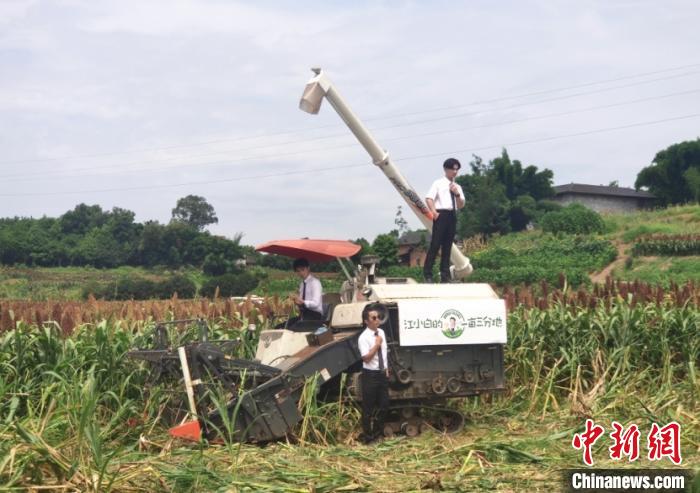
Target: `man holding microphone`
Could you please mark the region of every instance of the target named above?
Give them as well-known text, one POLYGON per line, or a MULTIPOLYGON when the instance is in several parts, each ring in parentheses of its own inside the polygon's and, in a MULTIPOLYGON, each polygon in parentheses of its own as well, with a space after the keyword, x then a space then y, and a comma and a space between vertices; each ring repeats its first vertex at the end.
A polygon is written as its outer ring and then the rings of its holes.
POLYGON ((362 420, 363 434, 361 441, 366 444, 371 442, 383 434, 384 428, 384 422, 389 405, 388 382, 389 375, 387 345, 385 334, 383 330, 379 328, 384 308, 381 304, 372 303, 365 306, 362 313, 362 317, 366 327, 358 339, 358 344, 363 364, 361 379, 362 407, 362 420), (376 413, 376 419, 372 427, 372 419, 376 413))
POLYGON ((450 253, 456 231, 457 219, 457 211, 465 206, 465 199, 462 187, 454 182, 461 166, 460 162, 454 158, 448 158, 443 165, 445 176, 435 181, 430 188, 426 196, 426 203, 433 215, 433 224, 431 241, 424 265, 424 281, 432 284, 433 280, 432 270, 438 250, 441 249, 440 274, 440 282, 445 283, 450 282, 450 253))

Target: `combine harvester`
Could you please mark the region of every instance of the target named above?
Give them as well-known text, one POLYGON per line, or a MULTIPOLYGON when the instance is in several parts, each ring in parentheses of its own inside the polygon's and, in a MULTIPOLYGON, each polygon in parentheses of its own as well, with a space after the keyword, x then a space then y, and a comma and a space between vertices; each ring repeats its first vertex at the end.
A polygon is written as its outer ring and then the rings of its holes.
MULTIPOLYGON (((263 442, 288 436, 302 419, 298 405, 306 382, 311 378, 320 378, 320 388, 331 392, 339 388, 342 374, 350 375, 348 390, 357 401, 361 400, 358 373, 361 369, 361 358, 357 342, 363 327, 361 312, 367 304, 378 302, 385 306, 382 324, 388 343, 391 375, 389 385, 391 407, 384 431, 386 437, 401 432, 413 437, 430 426, 449 433, 457 431, 463 426, 463 415, 443 405, 448 398, 472 396, 504 388, 504 346, 506 342, 506 306, 488 284, 461 283, 421 284, 410 278, 386 278, 377 275, 377 256, 364 256, 359 266, 353 266, 349 258, 359 252, 360 246, 344 241, 312 240, 285 240, 266 243, 256 250, 297 258, 304 257, 312 262, 339 261, 346 278, 339 294, 324 296, 325 321, 301 321, 282 329, 261 331, 255 361, 233 358, 233 341, 209 341, 204 326, 199 342, 175 348, 169 345, 162 327, 158 329, 156 349, 131 351, 131 357, 148 361, 157 375, 182 377, 187 391, 190 421, 171 429, 172 436, 193 439, 216 439, 228 422, 235 440, 263 442), (213 406, 208 389, 213 385, 225 390, 228 401, 224 409, 213 406)), ((313 114, 317 113, 325 97, 429 231, 432 226, 432 215, 422 199, 401 175, 388 156, 342 99, 333 85, 320 69, 313 69, 315 74, 305 88, 299 108, 313 114)), ((456 281, 472 272, 469 261, 453 244, 451 255, 451 274, 456 281)))

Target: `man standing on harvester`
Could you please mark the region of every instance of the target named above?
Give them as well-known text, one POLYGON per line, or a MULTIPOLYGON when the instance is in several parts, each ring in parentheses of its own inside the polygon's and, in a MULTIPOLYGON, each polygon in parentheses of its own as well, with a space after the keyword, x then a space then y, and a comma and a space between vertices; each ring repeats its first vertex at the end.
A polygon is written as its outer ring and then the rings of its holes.
POLYGON ((443 165, 445 176, 435 181, 430 188, 426 196, 426 204, 433 215, 433 222, 431 242, 424 264, 424 280, 429 283, 433 282, 432 270, 438 250, 441 249, 440 274, 440 282, 445 283, 450 282, 450 254, 456 231, 457 219, 457 211, 465 206, 465 197, 461 186, 454 182, 461 166, 460 162, 454 158, 448 158, 443 165))

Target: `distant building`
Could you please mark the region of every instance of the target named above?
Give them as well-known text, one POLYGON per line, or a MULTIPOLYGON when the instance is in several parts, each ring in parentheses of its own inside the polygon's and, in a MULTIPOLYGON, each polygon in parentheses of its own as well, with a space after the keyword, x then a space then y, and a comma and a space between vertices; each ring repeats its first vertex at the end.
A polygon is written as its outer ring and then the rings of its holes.
POLYGON ((653 207, 656 199, 651 193, 624 187, 591 185, 570 183, 570 184, 554 186, 555 196, 553 200, 563 205, 574 203, 579 203, 597 212, 632 212, 653 207))
POLYGON ((410 231, 402 235, 398 240, 398 250, 399 264, 413 267, 416 266, 423 266, 431 238, 429 231, 410 231))
POLYGON ((247 267, 254 266, 258 263, 257 262, 254 256, 246 254, 243 258, 238 259, 234 260, 234 265, 239 268, 245 268, 247 267))

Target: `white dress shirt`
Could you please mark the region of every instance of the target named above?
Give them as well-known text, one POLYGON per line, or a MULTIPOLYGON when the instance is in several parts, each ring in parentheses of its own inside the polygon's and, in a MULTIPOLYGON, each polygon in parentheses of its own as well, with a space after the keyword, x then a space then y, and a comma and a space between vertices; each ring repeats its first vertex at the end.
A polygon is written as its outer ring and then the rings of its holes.
POLYGON ((322 297, 322 286, 320 280, 319 280, 310 274, 300 283, 299 290, 299 295, 303 300, 305 307, 318 313, 323 314, 322 297), (306 284, 306 289, 304 294, 304 284, 306 284))
MULTIPOLYGON (((453 209, 451 194, 449 189, 451 181, 445 177, 442 177, 435 181, 430 188, 426 196, 434 201, 435 209, 453 209)), ((465 198, 461 185, 455 183, 457 187, 459 196, 464 202, 465 198)))
MULTIPOLYGON (((375 332, 368 328, 366 328, 361 334, 358 341, 360 352, 363 357, 367 355, 375 344, 376 338, 375 332)), ((380 328, 376 331, 382 338, 381 348, 385 370, 388 367, 387 348, 387 343, 384 331, 380 328)), ((370 370, 379 370, 379 351, 377 351, 372 359, 368 362, 363 361, 363 368, 370 370)))

